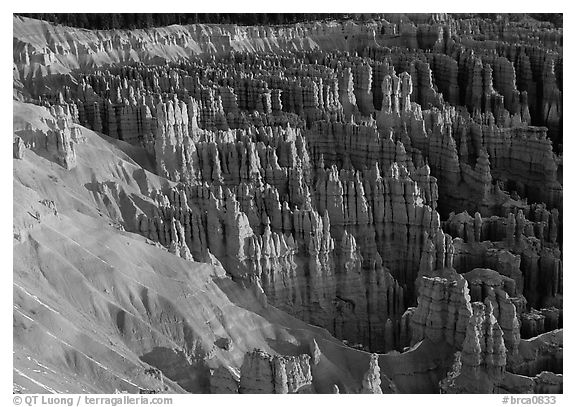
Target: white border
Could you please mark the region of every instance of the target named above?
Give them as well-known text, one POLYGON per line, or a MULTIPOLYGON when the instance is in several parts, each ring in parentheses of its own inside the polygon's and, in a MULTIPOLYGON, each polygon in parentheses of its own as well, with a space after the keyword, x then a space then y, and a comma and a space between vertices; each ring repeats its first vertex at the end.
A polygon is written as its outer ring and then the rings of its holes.
MULTIPOLYGON (((20 2, 4 1, 2 7, 2 44, 5 71, 2 83, 2 115, 4 131, 0 176, 4 198, 0 200, 3 225, 0 247, 2 261, 0 307, 1 326, 5 327, 1 337, 2 361, 0 375, 1 383, 0 406, 12 406, 12 335, 8 327, 12 327, 12 245, 11 238, 12 200, 6 196, 12 197, 12 138, 8 133, 12 120, 9 115, 12 111, 12 73, 6 72, 12 68, 12 12, 134 12, 168 12, 172 9, 182 12, 396 12, 506 12, 510 13, 527 12, 563 12, 565 32, 564 45, 564 89, 570 97, 564 99, 564 111, 569 119, 564 123, 564 149, 569 159, 564 162, 564 196, 567 203, 574 202, 574 181, 576 174, 574 155, 574 132, 570 117, 575 82, 570 75, 575 67, 573 62, 574 40, 572 28, 576 22, 571 8, 561 2, 484 0, 477 2, 457 1, 453 0, 438 2, 414 0, 408 2, 374 1, 353 2, 308 0, 292 0, 284 2, 265 1, 221 0, 217 2, 177 1, 148 3, 111 0, 100 0, 81 4, 76 0, 54 2, 34 0, 20 2)), ((436 395, 391 395, 379 396, 325 395, 300 395, 280 397, 273 395, 252 396, 196 395, 174 395, 174 406, 211 405, 226 403, 235 406, 252 406, 256 403, 274 403, 277 407, 298 404, 315 404, 326 402, 336 406, 349 406, 358 397, 364 397, 361 402, 373 404, 416 404, 422 406, 460 406, 465 403, 466 407, 500 405, 502 397, 497 395, 464 395, 458 396, 436 395)), ((568 248, 564 254, 564 289, 566 293, 564 306, 565 324, 564 340, 569 343, 564 352, 564 395, 558 395, 558 405, 574 405, 574 340, 572 318, 574 303, 571 294, 574 284, 575 263, 573 254, 571 233, 576 230, 576 219, 569 215, 571 206, 564 204, 564 246, 568 248)))

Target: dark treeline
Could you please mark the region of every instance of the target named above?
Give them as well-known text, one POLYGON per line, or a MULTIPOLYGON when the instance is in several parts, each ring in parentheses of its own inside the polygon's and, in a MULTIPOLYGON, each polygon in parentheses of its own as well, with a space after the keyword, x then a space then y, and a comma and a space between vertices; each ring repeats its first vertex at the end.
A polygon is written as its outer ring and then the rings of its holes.
POLYGON ((563 14, 561 13, 531 13, 530 16, 537 20, 542 21, 546 21, 552 23, 555 27, 562 28, 563 26, 563 14))
POLYGON ((120 14, 104 13, 16 13, 19 15, 52 22, 68 26, 92 29, 128 29, 157 27, 175 24, 184 25, 200 23, 251 25, 279 25, 299 22, 332 19, 344 19, 351 18, 351 15, 331 13, 318 13, 314 14, 306 13, 189 13, 185 14, 169 13, 126 13, 120 14))
MULTIPOLYGON (((90 29, 129 29, 159 27, 175 24, 184 25, 200 23, 250 25, 280 25, 300 22, 324 20, 331 19, 344 20, 353 18, 362 21, 378 16, 378 14, 349 14, 327 13, 187 13, 181 14, 175 13, 44 13, 17 13, 15 14, 69 26, 90 29)), ((512 20, 517 20, 529 16, 537 20, 549 22, 558 27, 562 27, 563 17, 562 13, 520 13, 514 14, 504 13, 500 14, 472 13, 457 14, 453 16, 463 18, 478 17, 496 19, 506 17, 512 20)))
POLYGON ((563 24, 563 13, 451 13, 452 16, 457 19, 478 18, 497 20, 520 21, 528 17, 538 21, 551 23, 555 28, 562 28, 563 24))

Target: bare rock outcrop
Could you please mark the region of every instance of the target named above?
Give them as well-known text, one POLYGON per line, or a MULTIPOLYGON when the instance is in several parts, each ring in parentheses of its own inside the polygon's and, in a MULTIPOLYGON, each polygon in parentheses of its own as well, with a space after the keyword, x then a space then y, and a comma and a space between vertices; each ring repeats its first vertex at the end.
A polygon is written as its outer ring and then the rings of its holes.
POLYGON ((411 316, 410 321, 411 343, 415 343, 426 338, 434 342, 445 341, 460 350, 463 345, 469 320, 472 315, 472 309, 466 280, 458 276, 454 281, 444 278, 423 276, 419 290, 418 305, 411 316))
POLYGON ((448 374, 449 378, 443 385, 443 391, 450 393, 492 393, 498 383, 502 381, 506 366, 506 349, 501 328, 492 312, 492 308, 490 304, 485 305, 476 301, 472 306, 473 312, 467 327, 465 338, 460 356, 460 363, 455 363, 454 370, 448 374))
POLYGON ((308 393, 312 392, 312 379, 308 355, 292 356, 272 356, 259 350, 255 350, 246 354, 241 368, 240 375, 239 393, 265 393, 269 394, 304 393, 308 393))
POLYGON ((84 142, 81 130, 73 121, 72 115, 68 106, 63 106, 58 105, 50 107, 48 113, 39 119, 43 124, 41 128, 31 131, 24 130, 15 132, 16 138, 13 149, 15 158, 19 158, 23 157, 25 146, 36 153, 43 156, 69 170, 76 166, 76 158, 75 145, 84 142))
POLYGON ((372 354, 370 360, 370 365, 368 370, 365 374, 362 384, 362 388, 361 393, 368 394, 381 394, 382 392, 380 386, 381 382, 380 375, 380 369, 378 363, 378 357, 376 354, 372 354))
POLYGON ((19 159, 23 159, 24 157, 25 152, 26 148, 25 144, 21 138, 17 136, 14 137, 13 146, 13 158, 19 159))

